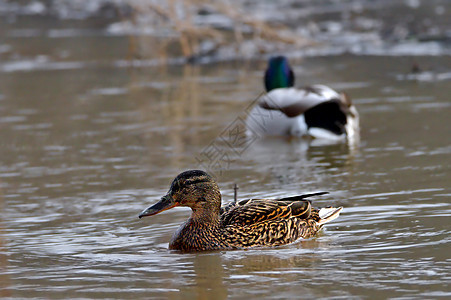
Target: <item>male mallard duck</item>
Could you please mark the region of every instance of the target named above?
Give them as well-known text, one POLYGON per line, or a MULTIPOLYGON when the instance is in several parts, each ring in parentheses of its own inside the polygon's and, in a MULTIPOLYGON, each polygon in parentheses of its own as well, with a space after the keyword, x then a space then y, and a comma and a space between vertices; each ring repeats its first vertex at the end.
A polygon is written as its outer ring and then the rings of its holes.
POLYGON ((221 194, 218 186, 214 179, 204 171, 196 170, 189 170, 180 174, 173 180, 168 193, 158 202, 141 213, 138 218, 154 215, 176 206, 189 206, 192 210, 191 217, 176 231, 169 244, 169 249, 185 251, 195 251, 244 248, 263 246, 277 246, 291 243, 301 238, 309 238, 318 232, 324 224, 338 217, 342 207, 317 209, 312 207, 310 201, 304 199, 312 196, 325 194, 324 192, 277 199, 250 199, 231 204, 221 208, 221 194))
POLYGON ((304 136, 334 140, 353 139, 358 134, 359 120, 358 112, 346 94, 340 94, 325 85, 316 85, 302 89, 293 88, 295 77, 286 57, 282 56, 270 58, 264 79, 267 93, 259 99, 258 104, 251 110, 247 122, 247 126, 250 132, 258 133, 262 132, 267 135, 281 135, 304 136))

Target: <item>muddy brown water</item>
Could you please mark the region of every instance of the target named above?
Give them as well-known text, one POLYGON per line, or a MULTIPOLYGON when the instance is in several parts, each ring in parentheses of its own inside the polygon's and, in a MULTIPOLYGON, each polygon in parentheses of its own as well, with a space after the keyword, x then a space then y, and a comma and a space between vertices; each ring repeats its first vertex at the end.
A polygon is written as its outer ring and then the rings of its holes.
MULTIPOLYGON (((207 65, 189 65, 126 67, 123 62, 127 50, 121 37, 103 37, 93 42, 86 55, 95 58, 94 63, 87 58, 68 63, 42 57, 27 61, 3 63, 0 74, 0 290, 1 296, 24 298, 164 298, 202 299, 250 298, 321 298, 328 299, 393 298, 402 299, 451 297, 450 227, 451 165, 450 78, 451 62, 449 56, 362 56, 344 55, 293 60, 298 85, 321 83, 349 92, 361 116, 361 142, 351 147, 343 144, 317 146, 297 139, 267 138, 254 140, 245 151, 225 150, 232 158, 218 176, 224 203, 233 199, 233 183, 239 183, 239 198, 290 196, 305 192, 328 191, 329 195, 318 197, 314 202, 317 206, 344 205, 342 215, 314 238, 283 247, 275 248, 183 254, 167 251, 168 242, 173 232, 190 215, 187 209, 177 208, 150 218, 138 219, 138 213, 164 195, 173 177, 183 170, 202 167, 195 159, 239 117, 262 90, 262 77, 265 61, 219 63, 207 65), (414 61, 431 70, 414 76, 406 76, 414 61), (108 52, 108 43, 117 53, 108 52)), ((30 51, 40 52, 81 46, 73 42, 65 45, 61 39, 29 41, 30 51)), ((24 46, 18 37, 8 39, 9 44, 24 46)))

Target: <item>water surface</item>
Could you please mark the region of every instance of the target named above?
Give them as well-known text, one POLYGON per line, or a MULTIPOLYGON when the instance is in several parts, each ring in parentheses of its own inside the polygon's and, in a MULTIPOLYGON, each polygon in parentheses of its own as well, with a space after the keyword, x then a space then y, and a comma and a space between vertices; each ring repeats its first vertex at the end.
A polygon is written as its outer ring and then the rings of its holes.
MULTIPOLYGON (((201 167, 196 158, 239 117, 245 115, 245 109, 263 90, 262 75, 265 60, 240 61, 203 65, 142 66, 134 69, 122 63, 127 54, 127 38, 82 36, 76 39, 26 39, 29 51, 34 53, 31 60, 2 62, 0 70, 0 209, 0 296, 23 298, 149 298, 217 299, 245 297, 351 299, 370 298, 417 299, 451 297, 450 225, 451 167, 450 79, 451 63, 449 56, 368 56, 342 55, 293 60, 299 86, 321 82, 350 94, 361 116, 361 142, 351 148, 344 144, 314 146, 303 140, 278 138, 256 139, 242 154, 226 149, 233 160, 217 175, 225 203, 233 198, 233 183, 239 183, 239 198, 287 196, 316 191, 331 192, 313 201, 317 206, 340 205, 345 206, 343 214, 314 238, 278 248, 181 254, 166 250, 171 235, 190 213, 187 209, 177 208, 150 218, 138 219, 138 213, 164 195, 172 178, 182 170, 201 167), (69 62, 55 58, 69 50, 80 56, 69 62), (416 75, 408 75, 414 61, 424 67, 425 71, 416 75), (89 41, 93 46, 81 53, 80 39, 89 41), (53 54, 38 56, 51 50, 53 54)), ((5 41, 15 49, 25 40, 13 36, 5 41)))

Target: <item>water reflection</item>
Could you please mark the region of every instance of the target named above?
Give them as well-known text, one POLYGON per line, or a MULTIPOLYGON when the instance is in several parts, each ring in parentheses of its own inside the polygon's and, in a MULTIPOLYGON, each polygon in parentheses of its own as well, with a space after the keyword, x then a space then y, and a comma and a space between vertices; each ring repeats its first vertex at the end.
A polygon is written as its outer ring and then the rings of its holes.
POLYGON ((297 194, 309 191, 318 191, 347 190, 340 184, 352 180, 355 169, 358 164, 358 154, 357 149, 352 149, 346 144, 336 144, 325 146, 313 146, 307 141, 300 139, 270 138, 266 138, 257 141, 250 146, 240 159, 240 163, 246 166, 252 166, 252 170, 248 170, 253 174, 265 174, 264 178, 260 175, 254 175, 260 184, 266 184, 271 188, 271 192, 266 195, 258 195, 265 197, 271 197, 289 194, 297 194), (337 184, 330 180, 331 177, 338 178, 337 184))
MULTIPOLYGON (((9 273, 9 269, 8 256, 10 252, 6 243, 6 237, 7 237, 3 218, 0 217, 0 293, 0 297, 11 297, 11 292, 10 288, 11 286, 11 282, 9 273)), ((3 192, 1 187, 2 183, 0 179, 0 212, 1 212, 0 216, 4 213, 4 201, 3 192)))
POLYGON ((306 272, 315 272, 315 266, 322 258, 312 252, 315 249, 327 246, 327 243, 315 240, 301 242, 295 247, 282 247, 271 249, 257 249, 241 251, 234 251, 206 253, 192 255, 194 272, 194 278, 189 280, 193 284, 188 284, 179 290, 184 296, 193 299, 211 299, 212 297, 220 299, 225 299, 236 293, 235 289, 229 288, 231 283, 238 287, 248 280, 253 280, 260 283, 275 283, 280 281, 281 274, 285 274, 288 278, 296 279, 297 274, 302 274, 306 272))
MULTIPOLYGON (((200 98, 199 96, 202 92, 202 87, 199 82, 193 79, 199 77, 199 68, 195 66, 185 65, 183 68, 183 75, 179 81, 175 84, 171 84, 176 89, 165 89, 161 95, 160 99, 152 101, 152 105, 147 108, 151 110, 149 113, 155 115, 155 109, 154 104, 159 103, 162 115, 161 120, 165 129, 164 134, 169 138, 168 143, 169 148, 165 151, 172 168, 176 170, 182 168, 181 161, 184 156, 186 145, 199 142, 198 130, 192 130, 187 134, 188 129, 185 124, 190 122, 190 128, 199 125, 191 122, 200 119, 200 98)), ((156 144, 157 140, 149 136, 149 146, 151 147, 156 144)), ((165 75, 170 77, 170 74, 165 75)))
POLYGON ((193 260, 194 276, 192 284, 188 284, 180 289, 180 292, 186 297, 194 299, 228 299, 228 291, 224 281, 227 276, 223 266, 222 257, 216 253, 212 253, 210 254, 204 254, 194 255, 193 260))

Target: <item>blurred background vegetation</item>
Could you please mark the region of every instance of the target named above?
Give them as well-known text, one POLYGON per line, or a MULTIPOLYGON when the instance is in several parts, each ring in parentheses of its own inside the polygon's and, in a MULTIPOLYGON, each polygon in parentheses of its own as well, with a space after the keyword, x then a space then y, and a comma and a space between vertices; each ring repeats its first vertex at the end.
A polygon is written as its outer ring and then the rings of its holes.
MULTIPOLYGON (((13 26, 28 16, 35 16, 58 22, 61 27, 98 29, 107 35, 129 35, 129 48, 130 58, 137 59, 157 58, 163 60, 178 58, 192 62, 199 61, 204 62, 242 58, 250 58, 269 53, 285 53, 293 56, 326 55, 347 53, 362 54, 423 54, 427 55, 449 53, 451 36, 449 12, 451 5, 450 1, 442 0, 421 1, 417 0, 300 0, 266 1, 244 0, 190 0, 186 1, 176 0, 161 1, 157 0, 10 0, 0 0, 0 13, 3 17, 2 28, 13 26)), ((59 32, 54 30, 43 34, 67 35, 71 32, 59 32)), ((0 54, 8 51, 3 47, 0 54)))

